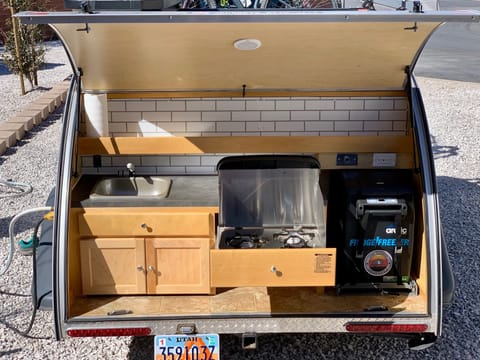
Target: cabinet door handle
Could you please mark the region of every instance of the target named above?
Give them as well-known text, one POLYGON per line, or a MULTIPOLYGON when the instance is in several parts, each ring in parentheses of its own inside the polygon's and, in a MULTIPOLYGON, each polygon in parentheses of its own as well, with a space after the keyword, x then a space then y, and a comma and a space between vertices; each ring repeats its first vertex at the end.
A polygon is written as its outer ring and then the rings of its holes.
POLYGON ((141 226, 142 227, 140 228, 147 229, 147 224, 146 223, 142 223, 141 226))
POLYGON ((140 271, 144 271, 144 269, 142 265, 137 265, 137 270, 140 271))
POLYGON ((154 266, 150 265, 149 267, 148 265, 148 271, 154 271, 155 270, 154 266))

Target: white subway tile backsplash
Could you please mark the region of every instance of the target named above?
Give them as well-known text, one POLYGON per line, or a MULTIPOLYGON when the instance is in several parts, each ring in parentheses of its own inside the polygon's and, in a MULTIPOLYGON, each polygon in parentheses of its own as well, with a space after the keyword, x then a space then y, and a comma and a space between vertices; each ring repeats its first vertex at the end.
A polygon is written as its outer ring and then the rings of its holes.
POLYGON ((112 112, 112 122, 132 122, 130 121, 136 122, 141 120, 142 116, 141 112, 112 112))
POLYGON ((156 103, 156 110, 159 111, 185 111, 186 109, 186 101, 184 100, 157 100, 156 103))
POLYGON ((109 156, 102 156, 101 159, 102 166, 107 166, 105 167, 112 166, 112 158, 109 156))
POLYGON ((100 168, 86 167, 82 167, 82 174, 87 175, 109 174, 111 173, 111 168, 100 168), (103 171, 101 174, 100 170, 103 171))
POLYGON ((356 100, 335 100, 335 109, 338 110, 360 110, 364 109, 364 101, 363 99, 360 99, 356 100))
POLYGON ((217 137, 232 136, 232 133, 230 132, 221 132, 215 131, 217 132, 202 132, 201 134, 202 136, 217 137))
POLYGON ((355 121, 362 121, 364 120, 369 121, 378 120, 379 116, 379 112, 377 111, 350 111, 350 118, 348 119, 355 121))
POLYGON ((407 125, 406 121, 394 121, 393 124, 393 130, 396 131, 406 131, 407 129, 406 125, 407 125))
POLYGON ((334 110, 335 102, 332 100, 308 100, 306 101, 305 102, 305 109, 308 110, 334 110))
POLYGON ((156 109, 156 102, 154 101, 127 101, 126 104, 126 110, 127 112, 132 111, 155 111, 156 109))
POLYGON ((378 135, 381 136, 401 136, 405 135, 405 132, 403 131, 389 131, 385 132, 379 132, 378 135))
POLYGON ((231 113, 229 112, 224 111, 222 112, 202 112, 201 119, 203 121, 230 121, 231 119, 231 113))
POLYGON ((157 168, 155 167, 137 166, 135 170, 136 171, 136 175, 156 175, 157 173, 157 168))
POLYGON ((107 104, 108 110, 109 112, 116 111, 122 112, 126 111, 126 101, 124 100, 109 100, 107 104))
POLYGON ((335 131, 336 132, 330 131, 322 131, 318 133, 320 134, 318 135, 323 136, 349 136, 349 132, 345 132, 335 131))
POLYGON ((172 121, 188 122, 191 121, 201 121, 202 119, 202 113, 200 112, 172 112, 172 121))
POLYGON ((364 130, 367 131, 392 131, 393 127, 393 125, 391 121, 365 121, 364 124, 364 130))
POLYGON ((372 100, 366 99, 365 102, 365 109, 368 110, 393 110, 394 108, 394 100, 392 99, 378 99, 372 100))
POLYGON ((261 114, 261 120, 264 121, 285 121, 290 120, 290 112, 288 111, 262 111, 261 114))
POLYGON ((235 100, 231 101, 217 101, 216 108, 217 111, 241 111, 245 110, 245 101, 243 100, 235 100))
POLYGON ((200 157, 198 156, 171 156, 171 165, 174 166, 199 166, 200 164, 200 157))
POLYGON ((189 174, 215 174, 216 172, 216 167, 212 166, 190 166, 186 167, 186 173, 189 174))
POLYGON ((137 133, 137 137, 168 137, 177 136, 170 133, 171 132, 164 131, 161 129, 157 129, 157 132, 142 132, 144 133, 139 132, 137 133))
POLYGON ((325 120, 334 121, 342 121, 349 120, 349 111, 321 111, 320 114, 320 120, 325 121, 325 120))
POLYGON ((230 114, 232 114, 232 121, 260 121, 261 119, 260 115, 260 111, 234 111, 230 114))
MULTIPOLYGON (((399 129, 406 130, 406 125, 398 123, 407 119, 408 115, 405 109, 408 104, 406 99, 393 97, 341 98, 331 98, 309 97, 304 98, 271 97, 265 98, 232 99, 228 98, 167 99, 163 100, 109 100, 110 110, 130 109, 139 111, 122 112, 118 111, 111 111, 112 123, 120 124, 111 126, 111 134, 138 134, 148 136, 152 134, 185 136, 218 135, 226 136, 243 132, 249 135, 254 132, 297 132, 303 126, 305 132, 313 132, 344 131, 342 129, 360 129, 359 123, 348 125, 344 121, 392 121, 391 130, 399 129), (144 126, 120 123, 138 123, 141 119, 147 122, 144 126), (307 124, 287 125, 286 121, 305 122, 307 124), (155 103, 157 111, 149 111, 155 103), (324 123, 312 124, 319 119, 324 123), (263 126, 258 121, 267 122, 263 126), (330 122, 341 122, 335 125, 330 122), (173 125, 165 125, 169 121, 173 125), (214 121, 219 124, 213 126, 214 121), (204 122, 204 125, 195 122, 204 122)), ((386 129, 390 127, 384 123, 379 124, 370 124, 365 128, 386 129)))
POLYGON ((172 120, 172 116, 171 112, 165 112, 161 111, 163 112, 142 112, 142 119, 145 120, 152 122, 165 122, 170 121, 172 120))
POLYGON ((215 106, 216 102, 215 101, 207 100, 195 100, 193 101, 186 101, 186 110, 189 111, 215 111, 215 106))
POLYGON ((216 155, 214 156, 205 155, 201 156, 201 165, 204 166, 211 166, 216 167, 216 166, 221 159, 225 157, 224 155, 216 155))
POLYGON ((203 122, 186 123, 186 131, 191 132, 215 132, 216 128, 216 123, 214 122, 205 122, 201 121, 203 122))
POLYGON ((277 100, 275 109, 278 110, 304 110, 305 108, 305 102, 302 100, 277 100))
POLYGON ((305 130, 305 126, 304 122, 292 122, 284 121, 286 122, 278 121, 275 124, 275 129, 276 131, 285 132, 290 132, 294 131, 296 132, 305 130))
POLYGON ((185 122, 157 122, 156 124, 157 128, 161 131, 166 132, 173 134, 177 134, 178 133, 187 131, 187 123, 185 122))
POLYGON ((274 131, 275 129, 275 122, 247 122, 246 125, 246 131, 248 132, 252 132, 261 131, 259 132, 266 131, 274 131))
POLYGON ((195 137, 204 135, 200 132, 185 132, 181 133, 175 133, 175 136, 182 137, 195 137))
POLYGON ((404 110, 408 109, 408 103, 406 99, 395 99, 394 102, 394 109, 397 110, 404 110))
POLYGON ((123 122, 113 122, 109 124, 109 131, 112 132, 116 133, 121 132, 127 132, 127 123, 123 122))
POLYGON ((166 174, 171 175, 182 174, 186 174, 186 170, 185 166, 178 166, 172 167, 174 166, 170 167, 157 167, 157 171, 156 169, 157 174, 166 174))
MULTIPOLYGON (((358 136, 403 135, 408 132, 408 100, 400 97, 345 97, 341 98, 327 97, 273 97, 261 98, 254 98, 136 99, 108 100, 110 128, 111 136, 157 137, 162 136, 336 136, 358 136)), ((136 157, 102 156, 102 168, 94 169, 92 157, 82 157, 82 167, 86 173, 116 174, 120 171, 126 171, 125 164, 132 161, 145 174, 157 174, 214 173, 216 165, 224 155, 201 155, 169 156, 165 155, 136 157)), ((80 126, 84 129, 85 123, 81 122, 80 126)))
POLYGON ((335 131, 342 131, 346 132, 353 131, 362 131, 363 129, 363 121, 336 121, 334 124, 335 131))
POLYGON ((141 165, 144 166, 170 166, 170 156, 142 156, 141 161, 141 165))
POLYGON ((360 132, 349 132, 348 135, 351 136, 378 136, 379 134, 377 132, 373 131, 364 131, 360 132))
POLYGON ((332 121, 309 121, 305 123, 305 130, 308 131, 334 131, 334 122, 332 121))
POLYGON ((379 119, 382 120, 393 121, 402 120, 406 120, 407 116, 407 115, 406 111, 400 110, 394 110, 390 111, 380 111, 380 114, 379 119))
POLYGON ((247 111, 251 110, 255 110, 262 111, 260 110, 266 111, 271 110, 275 110, 275 101, 271 100, 247 100, 246 103, 246 109, 247 111))
POLYGON ((137 123, 135 123, 131 122, 127 124, 127 132, 131 133, 135 133, 135 132, 140 134, 147 133, 152 133, 161 132, 159 128, 157 127, 155 123, 151 123, 147 121, 141 121, 137 123))
POLYGON ((291 116, 290 120, 295 121, 299 121, 297 120, 304 121, 310 121, 319 120, 320 116, 320 115, 319 111, 291 111, 291 116))
POLYGON ((290 135, 290 131, 282 131, 284 132, 278 131, 274 131, 276 132, 261 132, 261 136, 269 137, 272 136, 288 136, 290 135))
POLYGON ((82 156, 81 159, 81 166, 84 167, 93 167, 93 157, 89 156, 82 156))
POLYGON ((216 130, 222 132, 244 132, 246 127, 244 122, 217 122, 216 130))
POLYGON ((313 131, 311 132, 303 131, 301 132, 290 132, 289 136, 319 136, 319 132, 313 131))
POLYGON ((115 167, 121 166, 125 166, 126 169, 126 163, 131 163, 135 165, 136 166, 141 166, 141 156, 113 156, 112 159, 112 166, 117 166, 115 167))

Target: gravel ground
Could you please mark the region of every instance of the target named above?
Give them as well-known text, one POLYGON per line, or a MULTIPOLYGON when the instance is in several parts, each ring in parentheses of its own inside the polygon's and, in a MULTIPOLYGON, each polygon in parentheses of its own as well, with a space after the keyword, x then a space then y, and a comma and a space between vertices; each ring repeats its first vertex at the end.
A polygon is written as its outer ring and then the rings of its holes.
POLYGON ((26 95, 21 96, 21 90, 20 81, 18 75, 11 74, 5 64, 1 60, 5 50, 0 45, 0 86, 2 93, 0 103, 0 122, 10 118, 32 101, 40 96, 54 85, 68 77, 72 72, 62 45, 59 41, 46 42, 46 47, 45 64, 38 73, 38 80, 39 86, 33 89, 25 78, 25 85, 26 95))
MULTIPOLYGON (((444 310, 444 333, 434 346, 422 352, 408 351, 405 340, 397 339, 338 335, 297 334, 293 335, 265 335, 260 337, 258 350, 254 352, 245 352, 240 349, 239 339, 234 336, 223 336, 221 342, 223 359, 357 359, 480 359, 478 328, 480 321, 480 276, 480 263, 478 256, 480 225, 480 185, 478 149, 480 109, 480 84, 421 78, 420 82, 429 116, 435 155, 443 223, 456 280, 456 296, 454 304, 444 310)), ((59 342, 54 341, 50 312, 39 312, 29 337, 19 336, 17 331, 25 328, 29 321, 31 306, 28 295, 30 291, 31 259, 17 254, 11 267, 6 276, 0 277, 0 359, 152 359, 153 342, 151 338, 123 338, 69 339, 59 342)), ((12 178, 16 181, 27 182, 33 185, 33 192, 21 198, 0 199, 0 261, 5 260, 8 223, 13 216, 22 210, 43 205, 55 181, 59 138, 61 128, 60 117, 58 112, 32 131, 22 141, 0 158, 0 179, 12 178)), ((33 218, 18 224, 18 239, 30 237, 29 227, 35 222, 33 218)))

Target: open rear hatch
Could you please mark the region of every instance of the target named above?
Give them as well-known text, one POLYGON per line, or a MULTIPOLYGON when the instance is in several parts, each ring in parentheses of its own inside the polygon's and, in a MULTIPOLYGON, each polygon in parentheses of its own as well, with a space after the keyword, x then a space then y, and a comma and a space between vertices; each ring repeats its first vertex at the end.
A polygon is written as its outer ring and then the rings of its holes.
MULTIPOLYGON (((375 96, 375 92, 403 94, 407 98, 410 75, 421 51, 434 30, 445 21, 479 22, 480 13, 471 11, 420 13, 333 10, 256 11, 247 9, 240 11, 158 11, 146 12, 130 11, 44 13, 28 12, 19 15, 24 23, 46 23, 52 26, 65 44, 83 92, 114 94, 140 98, 149 92, 161 97, 192 97, 196 95, 217 97, 307 96, 321 93, 331 97, 359 92, 375 96)), ((340 297, 332 292, 303 287, 291 291, 288 287, 238 287, 219 291, 214 295, 159 295, 91 297, 81 295, 69 301, 66 318, 99 319, 110 313, 115 318, 115 309, 134 309, 122 317, 223 317, 234 314, 238 316, 301 315, 350 314, 355 313, 425 315, 429 313, 426 297, 406 294, 395 296, 362 296, 340 297)), ((229 262, 228 257, 216 257, 226 265, 238 266, 229 262)), ((421 188, 421 178, 415 175, 414 186, 421 188)), ((215 254, 231 252, 235 250, 214 249, 215 254)), ((63 234, 69 234, 68 224, 63 224, 63 234)), ((422 221, 422 213, 417 211, 418 223, 422 221)), ((224 279, 220 274, 217 280, 220 285, 224 279)), ((424 258, 422 272, 428 267, 424 258)), ((74 289, 63 289, 67 293, 74 293, 74 289)))
POLYGON ((479 12, 420 13, 360 11, 246 11, 169 12, 100 12, 91 14, 78 12, 56 13, 25 12, 20 15, 24 23, 47 23, 53 26, 65 44, 76 70, 82 73, 82 90, 94 92, 154 91, 182 93, 199 92, 231 92, 251 97, 266 92, 284 92, 404 90, 408 76, 429 36, 444 21, 479 21, 479 12))

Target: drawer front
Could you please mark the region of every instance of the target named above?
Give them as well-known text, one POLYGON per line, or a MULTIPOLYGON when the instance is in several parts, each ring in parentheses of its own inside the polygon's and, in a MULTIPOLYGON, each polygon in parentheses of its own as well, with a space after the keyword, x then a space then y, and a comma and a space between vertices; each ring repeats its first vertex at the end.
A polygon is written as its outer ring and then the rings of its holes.
POLYGON ((189 212, 181 213, 141 213, 121 214, 104 212, 106 213, 84 214, 79 215, 79 234, 82 236, 203 236, 210 237, 213 233, 214 221, 213 214, 205 212, 203 213, 189 212))
POLYGON ((317 249, 241 249, 235 250, 219 249, 211 250, 211 287, 219 287, 260 286, 335 286, 335 278, 336 248, 319 248, 317 249))

